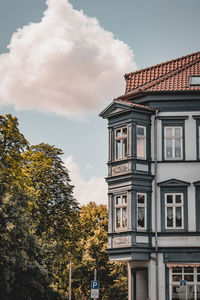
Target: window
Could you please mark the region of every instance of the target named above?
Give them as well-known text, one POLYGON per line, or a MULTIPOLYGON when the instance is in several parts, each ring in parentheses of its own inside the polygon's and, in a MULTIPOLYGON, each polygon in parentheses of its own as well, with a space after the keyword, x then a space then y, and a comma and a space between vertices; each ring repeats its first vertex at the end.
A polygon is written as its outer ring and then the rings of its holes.
POLYGON ((182 131, 183 131, 181 126, 165 126, 164 129, 164 158, 167 160, 173 160, 183 159, 183 135, 182 131))
POLYGON ((137 126, 137 158, 146 159, 146 127, 142 126, 137 126))
POLYGON ((195 85, 193 86, 197 85, 200 85, 200 76, 190 76, 190 85, 195 85))
POLYGON ((146 229, 146 194, 144 193, 137 193, 137 229, 142 230, 146 229))
POLYGON ((120 195, 115 197, 115 227, 116 229, 120 229, 127 228, 127 195, 120 195))
POLYGON ((176 300, 180 299, 180 300, 184 299, 189 300, 189 299, 194 300, 199 300, 200 298, 200 266, 191 266, 187 265, 189 266, 176 266, 172 267, 169 269, 170 279, 170 300, 176 300), (180 280, 185 280, 186 282, 186 286, 180 286, 180 280))
POLYGON ((184 220, 183 219, 183 194, 181 193, 166 193, 165 196, 165 228, 168 229, 183 229, 184 220))
POLYGON ((128 141, 127 134, 127 127, 122 127, 124 128, 116 129, 115 132, 115 155, 116 159, 122 159, 127 157, 127 139, 128 141))

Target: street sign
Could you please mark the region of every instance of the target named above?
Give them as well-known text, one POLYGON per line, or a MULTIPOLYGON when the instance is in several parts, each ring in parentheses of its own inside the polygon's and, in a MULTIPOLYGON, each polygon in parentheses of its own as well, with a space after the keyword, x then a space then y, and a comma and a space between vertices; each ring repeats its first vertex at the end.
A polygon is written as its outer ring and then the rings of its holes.
POLYGON ((181 287, 185 287, 187 283, 187 281, 185 280, 180 280, 180 285, 181 287))
POLYGON ((91 281, 91 298, 96 299, 100 298, 99 297, 99 281, 93 281, 95 280, 91 281))

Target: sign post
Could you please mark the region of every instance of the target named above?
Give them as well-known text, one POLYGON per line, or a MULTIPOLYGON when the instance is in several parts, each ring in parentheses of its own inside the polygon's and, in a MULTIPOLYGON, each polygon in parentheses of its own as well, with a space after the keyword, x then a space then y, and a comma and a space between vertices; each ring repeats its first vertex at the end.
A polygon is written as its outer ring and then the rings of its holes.
POLYGON ((180 280, 180 286, 183 290, 185 294, 185 299, 187 299, 187 281, 185 280, 180 280))
POLYGON ((93 298, 95 300, 95 299, 99 299, 99 281, 97 281, 97 271, 95 268, 94 273, 94 280, 91 281, 91 298, 93 298))

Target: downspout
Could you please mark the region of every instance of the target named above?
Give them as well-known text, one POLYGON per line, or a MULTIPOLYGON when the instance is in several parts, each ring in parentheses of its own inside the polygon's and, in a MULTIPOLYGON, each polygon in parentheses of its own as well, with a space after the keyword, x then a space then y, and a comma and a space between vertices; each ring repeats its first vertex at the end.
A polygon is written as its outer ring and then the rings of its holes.
POLYGON ((157 189, 157 118, 158 112, 157 109, 155 114, 154 121, 154 197, 155 221, 155 253, 156 257, 155 261, 156 265, 156 300, 159 300, 159 263, 158 258, 159 260, 158 253, 158 208, 157 189))

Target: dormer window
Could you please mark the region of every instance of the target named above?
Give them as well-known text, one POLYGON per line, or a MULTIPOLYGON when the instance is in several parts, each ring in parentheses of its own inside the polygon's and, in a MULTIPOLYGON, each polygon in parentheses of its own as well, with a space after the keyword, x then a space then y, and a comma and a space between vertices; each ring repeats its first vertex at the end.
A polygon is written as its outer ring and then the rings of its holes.
POLYGON ((190 76, 190 85, 193 86, 200 86, 200 76, 190 76))
POLYGON ((115 156, 116 160, 118 160, 122 159, 127 158, 127 142, 128 138, 127 131, 127 127, 121 127, 123 128, 116 129, 115 132, 115 156))

